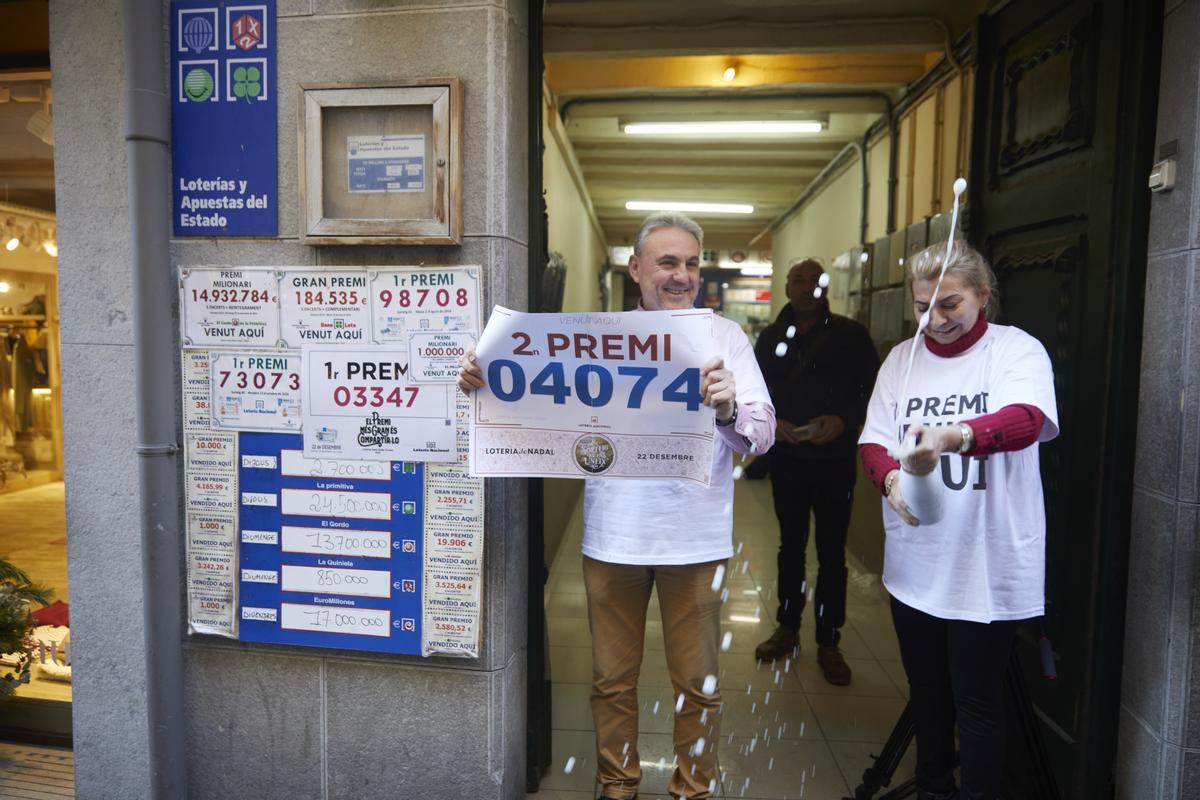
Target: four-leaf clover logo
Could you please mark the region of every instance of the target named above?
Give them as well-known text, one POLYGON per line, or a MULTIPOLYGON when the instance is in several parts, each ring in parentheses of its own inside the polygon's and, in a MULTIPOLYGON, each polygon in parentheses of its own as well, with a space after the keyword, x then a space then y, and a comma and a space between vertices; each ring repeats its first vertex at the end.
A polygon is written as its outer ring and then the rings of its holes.
POLYGON ((261 73, 258 67, 251 66, 247 67, 237 67, 233 74, 233 92, 236 98, 243 98, 250 102, 257 100, 262 90, 261 81, 261 73))

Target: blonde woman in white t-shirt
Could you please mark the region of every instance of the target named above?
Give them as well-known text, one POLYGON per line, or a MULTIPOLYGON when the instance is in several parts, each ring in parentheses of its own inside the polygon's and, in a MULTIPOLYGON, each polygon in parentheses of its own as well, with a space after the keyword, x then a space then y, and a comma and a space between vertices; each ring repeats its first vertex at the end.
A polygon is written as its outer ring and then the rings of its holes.
POLYGON ((864 469, 884 496, 885 550, 884 583, 892 598, 892 614, 910 687, 910 708, 916 723, 918 796, 927 800, 994 800, 998 795, 1003 762, 1003 679, 1018 622, 1043 615, 1045 558, 1045 515, 1037 446, 1059 434, 1051 364, 1042 343, 1017 328, 988 323, 997 296, 994 274, 980 254, 962 242, 953 247, 936 301, 930 306, 946 252, 944 243, 926 249, 908 261, 916 317, 930 311, 925 332, 894 347, 880 370, 859 444, 864 469), (900 493, 900 469, 918 476, 941 472, 935 483, 944 511, 938 522, 922 524, 900 493), (918 435, 918 445, 897 462, 891 455, 905 433, 918 435), (959 731, 962 792, 954 788, 954 725, 959 731), (912 354, 911 375, 903 386, 912 354))

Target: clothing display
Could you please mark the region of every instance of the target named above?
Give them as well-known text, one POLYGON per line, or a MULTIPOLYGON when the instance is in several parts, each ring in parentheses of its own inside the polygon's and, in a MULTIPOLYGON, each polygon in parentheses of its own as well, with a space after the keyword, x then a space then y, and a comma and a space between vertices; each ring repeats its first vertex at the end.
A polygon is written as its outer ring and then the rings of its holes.
POLYGON ((14 406, 15 428, 18 433, 30 430, 34 427, 33 416, 33 396, 32 391, 37 373, 34 351, 22 336, 16 336, 11 355, 12 385, 14 396, 14 406))

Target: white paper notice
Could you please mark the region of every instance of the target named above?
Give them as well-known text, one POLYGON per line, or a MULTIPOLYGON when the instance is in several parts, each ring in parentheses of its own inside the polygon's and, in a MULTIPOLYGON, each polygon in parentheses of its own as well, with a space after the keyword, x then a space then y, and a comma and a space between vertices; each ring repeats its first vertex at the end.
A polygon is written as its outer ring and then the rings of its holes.
POLYGON ((312 459, 325 457, 376 460, 422 461, 451 461, 455 459, 454 388, 449 385, 417 385, 411 380, 407 352, 397 352, 395 347, 339 348, 313 346, 302 349, 303 373, 304 454, 312 459))
POLYGON ((410 333, 455 331, 476 334, 479 329, 479 268, 474 266, 439 268, 414 268, 369 272, 374 341, 378 343, 397 342, 407 349, 410 333))
POLYGON ((360 345, 368 343, 370 327, 369 296, 366 271, 346 271, 284 270, 280 279, 279 295, 282 338, 287 347, 298 349, 304 344, 311 343, 355 344, 360 345))
POLYGON ((410 334, 409 345, 409 356, 410 370, 413 380, 418 383, 455 383, 458 375, 460 359, 476 341, 476 337, 473 333, 459 332, 428 333, 418 332, 410 334))
POLYGON ((714 429, 713 409, 702 404, 699 371, 714 351, 711 310, 573 314, 527 314, 496 307, 477 347, 477 358, 488 386, 472 394, 473 409, 470 448, 471 474, 485 476, 595 477, 688 479, 707 484, 710 474, 714 429))
POLYGON ((349 193, 378 193, 421 192, 425 190, 425 136, 421 134, 402 135, 374 135, 346 137, 347 151, 347 189, 349 193))
POLYGON ((180 297, 181 339, 184 347, 234 346, 267 348, 276 346, 280 337, 278 294, 276 276, 273 269, 253 268, 198 268, 180 270, 180 297))
POLYGON ((300 359, 298 355, 285 353, 212 352, 211 357, 211 378, 212 412, 214 427, 233 430, 296 431, 301 427, 300 359))

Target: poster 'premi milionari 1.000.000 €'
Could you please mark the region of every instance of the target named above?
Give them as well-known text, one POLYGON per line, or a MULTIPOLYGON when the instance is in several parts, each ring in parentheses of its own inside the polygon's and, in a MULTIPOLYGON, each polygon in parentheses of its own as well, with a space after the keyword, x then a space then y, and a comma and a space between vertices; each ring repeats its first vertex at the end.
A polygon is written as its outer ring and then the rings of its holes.
POLYGON ((458 357, 478 339, 480 323, 478 267, 318 270, 310 268, 182 268, 179 273, 185 462, 189 627, 194 632, 265 642, 424 655, 478 656, 483 540, 483 480, 467 474, 467 402, 453 389, 458 357))

